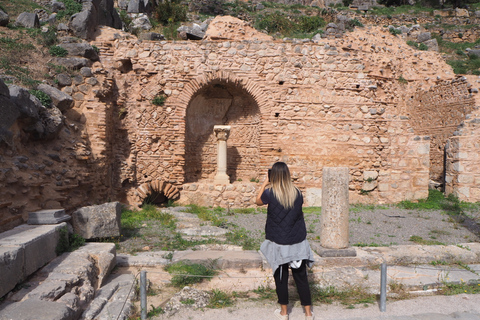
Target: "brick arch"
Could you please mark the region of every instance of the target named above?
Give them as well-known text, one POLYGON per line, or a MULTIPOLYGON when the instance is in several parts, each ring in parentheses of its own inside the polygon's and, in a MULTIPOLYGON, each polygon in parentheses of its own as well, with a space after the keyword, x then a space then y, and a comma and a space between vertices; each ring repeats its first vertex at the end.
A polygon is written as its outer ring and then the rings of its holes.
POLYGON ((207 86, 214 81, 222 81, 228 84, 233 84, 245 90, 249 94, 250 94, 257 104, 262 115, 267 114, 272 108, 272 103, 273 99, 267 91, 253 81, 242 77, 239 77, 227 71, 218 71, 216 72, 211 72, 205 73, 189 81, 178 97, 178 101, 180 102, 180 106, 184 107, 183 113, 185 113, 187 107, 191 100, 198 91, 207 86))
POLYGON ((144 183, 139 186, 136 190, 137 195, 142 201, 150 194, 156 192, 162 194, 164 194, 166 198, 175 200, 179 198, 180 194, 178 188, 171 184, 158 179, 153 181, 144 183))

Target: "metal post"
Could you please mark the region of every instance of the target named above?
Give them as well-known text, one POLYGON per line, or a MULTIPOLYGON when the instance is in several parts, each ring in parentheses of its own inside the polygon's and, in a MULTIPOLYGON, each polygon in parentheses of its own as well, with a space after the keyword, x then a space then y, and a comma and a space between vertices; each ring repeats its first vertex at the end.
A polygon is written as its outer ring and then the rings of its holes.
POLYGON ((386 290, 387 270, 387 266, 385 262, 384 261, 381 265, 381 271, 380 298, 380 310, 381 312, 385 312, 386 310, 386 290))
POLYGON ((142 269, 140 276, 140 289, 141 309, 141 320, 146 320, 147 318, 147 305, 146 282, 147 284, 146 277, 146 271, 142 269))

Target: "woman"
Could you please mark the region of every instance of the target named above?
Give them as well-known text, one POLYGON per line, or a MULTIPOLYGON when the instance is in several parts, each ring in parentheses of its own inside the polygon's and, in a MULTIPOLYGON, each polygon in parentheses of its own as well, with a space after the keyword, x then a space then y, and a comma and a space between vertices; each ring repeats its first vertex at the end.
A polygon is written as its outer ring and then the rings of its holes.
POLYGON ((313 320, 314 316, 311 310, 311 297, 306 268, 314 263, 313 255, 306 237, 306 228, 302 210, 303 197, 300 191, 293 185, 288 167, 284 162, 277 162, 273 166, 261 187, 256 199, 256 205, 262 205, 267 204, 267 218, 265 227, 266 239, 262 244, 260 249, 266 258, 274 273, 278 302, 281 308, 274 312, 277 319, 288 320, 288 279, 290 266, 296 284, 301 303, 305 310, 306 320, 313 320), (266 189, 269 182, 271 187, 266 189))

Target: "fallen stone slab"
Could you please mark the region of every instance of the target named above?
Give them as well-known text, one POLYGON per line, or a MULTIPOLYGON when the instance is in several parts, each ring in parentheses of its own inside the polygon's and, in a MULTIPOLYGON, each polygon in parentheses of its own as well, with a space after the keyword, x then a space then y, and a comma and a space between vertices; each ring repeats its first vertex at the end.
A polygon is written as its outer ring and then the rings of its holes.
POLYGON ((72 214, 72 224, 75 232, 84 238, 89 239, 111 237, 115 237, 120 236, 121 203, 117 202, 113 202, 95 206, 82 207, 72 214))
POLYGON ((29 217, 26 223, 30 225, 49 224, 56 224, 70 220, 71 218, 70 216, 65 214, 65 209, 47 209, 33 212, 29 212, 29 217))
POLYGON ((82 319, 87 320, 119 319, 123 320, 128 318, 131 313, 135 296, 135 292, 134 287, 136 283, 135 275, 130 274, 119 274, 115 275, 111 275, 108 281, 96 294, 95 298, 82 315, 82 319))
MULTIPOLYGON (((18 319, 34 319, 45 320, 56 319, 63 320, 78 319, 94 298, 96 290, 102 286, 115 265, 116 260, 114 243, 89 243, 75 251, 66 253, 58 257, 36 273, 34 278, 25 284, 23 289, 8 297, 7 306, 3 308, 4 313, 0 313, 6 319, 17 319, 9 317, 16 312, 25 315, 18 319), (34 304, 51 309, 37 316, 29 311, 30 305, 25 301, 38 301, 34 304)), ((129 281, 130 287, 133 281, 129 281)), ((5 319, 0 316, 1 320, 5 319)))
POLYGON ((12 279, 19 279, 21 281, 57 257, 56 248, 60 238, 59 231, 62 228, 66 228, 66 223, 61 223, 56 225, 43 225, 39 226, 29 225, 22 225, 0 234, 0 248, 2 248, 3 256, 0 260, 4 263, 5 270, 9 270, 16 271, 16 275, 9 278, 0 271, 0 297, 14 288, 12 286, 13 282, 12 279), (21 266, 17 270, 12 266, 21 266))
POLYGON ((74 320, 75 312, 70 308, 62 303, 33 299, 29 299, 18 303, 13 303, 8 305, 2 310, 0 310, 0 320, 30 320, 34 319, 43 320, 74 320))
POLYGON ((22 271, 23 269, 25 256, 24 255, 24 249, 18 245, 12 246, 0 246, 0 298, 6 294, 11 290, 19 283, 24 280, 25 275, 22 271))

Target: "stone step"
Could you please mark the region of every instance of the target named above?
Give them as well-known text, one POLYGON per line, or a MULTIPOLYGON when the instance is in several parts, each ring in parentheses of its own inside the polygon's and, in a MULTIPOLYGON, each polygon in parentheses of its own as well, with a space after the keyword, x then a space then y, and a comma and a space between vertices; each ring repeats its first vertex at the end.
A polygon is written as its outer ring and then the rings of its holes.
MULTIPOLYGON (((116 252, 114 243, 88 243, 75 251, 66 253, 55 259, 35 274, 32 279, 23 284, 23 288, 6 299, 6 303, 0 311, 0 320, 12 319, 21 320, 37 319, 41 320, 54 319, 63 320, 78 319, 84 311, 94 299, 95 293, 105 282, 116 263, 116 252), (43 309, 39 314, 39 308, 43 309)), ((129 295, 125 295, 126 277, 116 285, 115 294, 109 297, 113 307, 116 305, 115 301, 121 299, 123 304, 126 298, 132 299, 129 295)), ((128 278, 131 287, 133 278, 128 278)), ((96 311, 95 314, 100 314, 104 311, 96 311)), ((115 306, 112 310, 118 310, 115 306)))
POLYGON ((21 225, 10 230, 0 234, 0 298, 12 290, 17 284, 23 281, 37 270, 57 257, 56 248, 60 238, 59 230, 67 227, 66 222, 55 225, 21 225))

